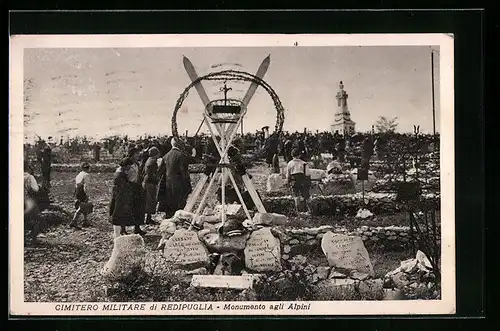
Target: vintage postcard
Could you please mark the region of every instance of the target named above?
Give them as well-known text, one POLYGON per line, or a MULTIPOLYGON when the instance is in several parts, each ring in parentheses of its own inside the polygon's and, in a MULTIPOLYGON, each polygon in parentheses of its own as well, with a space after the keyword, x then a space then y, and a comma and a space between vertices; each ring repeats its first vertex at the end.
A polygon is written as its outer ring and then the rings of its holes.
POLYGON ((10 244, 9 284, 10 314, 31 316, 144 315, 172 316, 199 315, 358 315, 455 314, 454 117, 454 83, 453 35, 444 34, 256 35, 13 35, 10 40, 9 240, 10 244))

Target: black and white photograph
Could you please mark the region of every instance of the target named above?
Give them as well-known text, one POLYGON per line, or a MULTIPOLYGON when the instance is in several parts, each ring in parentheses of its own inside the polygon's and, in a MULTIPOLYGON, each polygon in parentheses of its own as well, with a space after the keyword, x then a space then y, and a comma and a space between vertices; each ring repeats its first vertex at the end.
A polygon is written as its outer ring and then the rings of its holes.
POLYGON ((159 35, 11 36, 9 220, 11 312, 34 315, 310 315, 447 314, 455 312, 455 284, 453 80, 453 37, 445 34, 324 35, 159 35))

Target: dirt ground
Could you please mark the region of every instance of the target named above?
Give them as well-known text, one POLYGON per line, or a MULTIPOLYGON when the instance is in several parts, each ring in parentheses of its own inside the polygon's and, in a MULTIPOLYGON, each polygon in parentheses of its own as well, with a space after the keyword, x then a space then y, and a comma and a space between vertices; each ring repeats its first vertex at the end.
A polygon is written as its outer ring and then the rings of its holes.
MULTIPOLYGON (((53 227, 40 235, 39 244, 35 246, 25 240, 24 267, 24 277, 25 301, 50 302, 91 302, 106 301, 106 283, 100 274, 100 270, 110 257, 113 246, 112 227, 108 220, 107 213, 107 206, 109 202, 113 173, 91 173, 92 182, 88 193, 95 206, 94 212, 90 218, 92 226, 81 230, 75 230, 68 227, 68 223, 53 227)), ((53 173, 52 187, 52 195, 55 201, 63 205, 66 210, 73 212, 73 201, 72 197, 75 173, 57 173, 53 173)), ((381 276, 398 266, 400 261, 409 257, 408 252, 394 253, 384 253, 370 252, 376 274, 381 276)), ((249 171, 253 176, 253 181, 258 191, 265 192, 265 184, 269 171, 265 165, 259 165, 249 171)), ((147 233, 144 239, 149 250, 155 250, 160 239, 158 226, 142 226, 147 233)), ((302 224, 296 220, 291 220, 295 225, 314 226, 322 224, 328 224, 328 218, 319 218, 309 224, 302 219, 302 224)), ((193 175, 193 185, 200 176, 193 175)))

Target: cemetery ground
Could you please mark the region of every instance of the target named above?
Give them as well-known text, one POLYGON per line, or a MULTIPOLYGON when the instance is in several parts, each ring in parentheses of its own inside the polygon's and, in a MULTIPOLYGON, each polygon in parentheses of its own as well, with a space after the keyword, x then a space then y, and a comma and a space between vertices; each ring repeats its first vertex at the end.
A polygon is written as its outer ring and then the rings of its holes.
MULTIPOLYGON (((117 284, 109 284, 101 274, 101 270, 110 257, 113 249, 113 238, 112 227, 108 219, 108 207, 113 179, 113 172, 91 173, 92 181, 88 194, 95 207, 90 219, 92 226, 81 230, 74 230, 68 226, 73 208, 74 172, 53 172, 52 187, 51 194, 56 203, 69 213, 49 227, 40 235, 39 243, 34 245, 25 237, 24 270, 24 278, 25 302, 92 302, 115 301, 127 302, 136 301, 208 301, 293 300, 315 300, 306 280, 297 276, 291 290, 286 291, 279 288, 273 283, 264 281, 253 292, 222 289, 203 289, 189 287, 189 281, 167 268, 151 269, 147 272, 140 272, 117 284)), ((307 228, 329 225, 353 230, 362 226, 375 227, 398 226, 407 226, 403 212, 364 220, 351 217, 321 216, 289 216, 286 228, 307 228)), ((383 278, 389 272, 399 267, 402 261, 414 258, 410 250, 380 250, 376 248, 368 248, 369 254, 376 278, 383 278)), ((142 228, 148 232, 144 239, 148 256, 156 261, 162 261, 162 251, 157 249, 161 236, 158 225, 143 225, 142 228)), ((265 165, 259 164, 248 170, 256 187, 264 197, 269 170, 265 165)), ((327 260, 320 250, 304 254, 309 264, 318 266, 327 264, 327 260)), ((435 296, 435 291, 423 291, 417 298, 426 299, 435 296)), ((193 173, 192 178, 194 187, 199 175, 193 173)))

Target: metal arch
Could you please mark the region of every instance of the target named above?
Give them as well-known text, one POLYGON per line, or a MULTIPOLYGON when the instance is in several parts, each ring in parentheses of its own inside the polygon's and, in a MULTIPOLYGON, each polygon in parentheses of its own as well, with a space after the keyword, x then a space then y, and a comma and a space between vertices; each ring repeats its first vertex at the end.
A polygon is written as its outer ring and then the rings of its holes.
POLYGON ((177 123, 177 114, 189 92, 196 84, 204 80, 211 81, 246 81, 253 82, 265 89, 273 101, 277 114, 275 129, 275 135, 281 135, 284 121, 284 109, 278 96, 269 84, 262 79, 254 75, 247 72, 235 70, 225 70, 218 72, 214 72, 198 78, 190 83, 181 94, 176 103, 171 121, 172 125, 172 135, 177 138, 179 137, 177 123))

